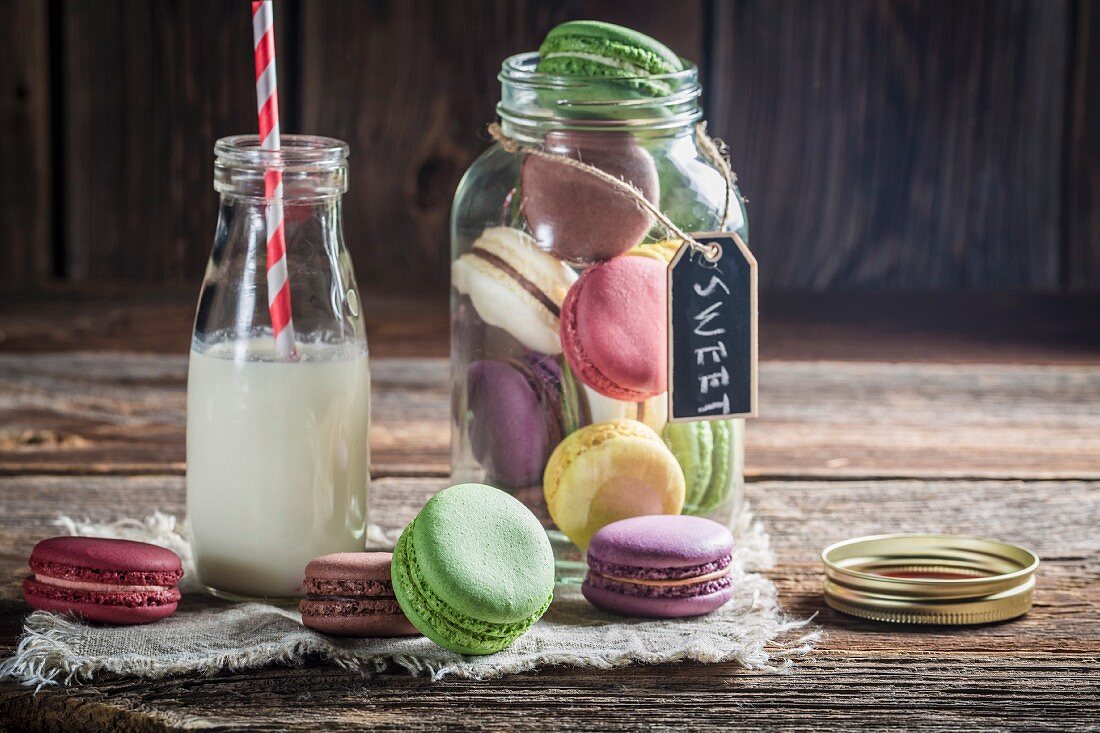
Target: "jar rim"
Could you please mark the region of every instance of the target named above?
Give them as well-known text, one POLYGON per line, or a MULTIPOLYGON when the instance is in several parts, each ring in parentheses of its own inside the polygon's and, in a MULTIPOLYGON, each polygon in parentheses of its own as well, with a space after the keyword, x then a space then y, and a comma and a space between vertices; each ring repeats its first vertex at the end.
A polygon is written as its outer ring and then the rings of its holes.
POLYGON ((540 58, 539 52, 524 52, 505 58, 497 78, 502 83, 502 93, 497 112, 508 133, 527 139, 534 139, 547 129, 599 129, 661 132, 690 129, 702 116, 699 100, 702 92, 698 79, 698 66, 683 58, 684 70, 661 74, 624 76, 567 76, 536 71, 540 58), (604 93, 619 86, 644 85, 652 89, 655 84, 659 86, 658 93, 617 95, 604 93), (558 96, 548 100, 548 92, 561 92, 558 96))
MULTIPOLYGON (((698 67, 690 60, 680 57, 684 65, 683 69, 679 71, 656 74, 615 76, 589 76, 549 74, 535 69, 540 59, 538 51, 519 53, 506 58, 502 64, 498 79, 503 82, 524 83, 547 89, 561 88, 565 89, 582 87, 592 83, 605 83, 610 80, 623 82, 638 81, 668 83, 674 88, 685 83, 697 83, 698 67)), ((653 104, 662 97, 652 97, 649 103, 653 104)))
POLYGON ((266 150, 261 148, 259 134, 244 134, 224 137, 217 140, 214 147, 215 156, 224 163, 234 167, 272 168, 305 167, 325 169, 343 166, 349 154, 349 145, 338 139, 323 136, 300 134, 281 135, 281 148, 277 150, 266 150))

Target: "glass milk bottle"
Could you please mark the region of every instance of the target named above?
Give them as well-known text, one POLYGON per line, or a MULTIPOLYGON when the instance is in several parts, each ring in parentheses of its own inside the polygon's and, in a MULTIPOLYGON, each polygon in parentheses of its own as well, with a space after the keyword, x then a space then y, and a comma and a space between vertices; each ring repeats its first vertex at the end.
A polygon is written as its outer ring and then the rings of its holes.
POLYGON ((323 554, 364 549, 369 485, 369 447, 370 385, 367 344, 353 268, 343 240, 341 196, 346 189, 347 145, 324 137, 284 135, 281 151, 261 151, 256 135, 220 139, 215 146, 215 188, 221 195, 219 220, 197 310, 189 363, 187 429, 187 506, 198 580, 214 594, 231 598, 287 598, 302 594, 303 570, 310 559, 323 554), (283 356, 276 351, 268 302, 264 172, 275 167, 282 170, 286 256, 295 342, 292 356, 283 356))
POLYGON ((655 513, 685 513, 736 525, 743 485, 744 419, 669 424, 667 417, 665 302, 667 265, 681 243, 636 205, 593 175, 517 150, 518 146, 584 162, 634 186, 684 231, 735 231, 748 242, 748 225, 741 197, 717 150, 696 126, 703 117, 697 68, 688 61, 681 72, 635 79, 563 77, 537 72, 538 54, 526 52, 505 60, 501 71, 500 130, 513 150, 497 142, 472 164, 459 185, 452 210, 452 478, 484 481, 516 495, 541 518, 557 551, 561 579, 573 579, 585 569, 578 561, 594 531, 616 519, 655 513), (597 360, 591 347, 622 337, 597 360))

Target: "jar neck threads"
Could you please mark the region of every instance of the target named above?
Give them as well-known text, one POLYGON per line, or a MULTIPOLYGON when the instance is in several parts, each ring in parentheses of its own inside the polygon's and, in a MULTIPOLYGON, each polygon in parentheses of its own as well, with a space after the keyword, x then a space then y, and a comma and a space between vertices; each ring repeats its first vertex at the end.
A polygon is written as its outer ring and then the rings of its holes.
POLYGON ((699 102, 701 94, 697 67, 689 63, 683 71, 643 77, 567 77, 536 72, 539 54, 529 52, 506 58, 498 77, 502 85, 501 99, 496 108, 507 136, 526 142, 538 142, 551 130, 580 130, 629 131, 636 134, 675 135, 689 133, 703 115, 699 102), (656 96, 640 89, 644 79, 646 89, 658 88, 661 92, 656 96))

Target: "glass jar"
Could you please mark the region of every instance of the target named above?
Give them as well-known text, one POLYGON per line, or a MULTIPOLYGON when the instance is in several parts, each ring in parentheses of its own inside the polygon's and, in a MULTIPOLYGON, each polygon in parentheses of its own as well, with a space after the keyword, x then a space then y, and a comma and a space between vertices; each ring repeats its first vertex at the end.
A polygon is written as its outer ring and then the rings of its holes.
POLYGON ((506 59, 501 70, 502 98, 496 109, 509 150, 497 142, 474 162, 459 184, 452 211, 452 468, 455 481, 483 481, 515 494, 543 520, 558 554, 560 579, 579 577, 581 554, 593 532, 610 521, 643 514, 691 512, 728 524, 739 509, 743 485, 743 420, 667 423, 666 267, 679 244, 635 203, 592 174, 515 148, 523 146, 581 161, 630 182, 684 231, 737 231, 748 241, 742 196, 700 144, 700 89, 696 67, 685 61, 685 71, 637 80, 560 77, 537 73, 538 54, 526 53, 506 59))
POLYGON ((368 506, 370 386, 367 343, 353 268, 343 238, 341 196, 346 189, 347 145, 324 137, 285 135, 281 151, 260 150, 256 135, 220 139, 216 144, 215 188, 221 195, 219 221, 199 300, 190 355, 187 403, 187 507, 198 580, 213 593, 232 598, 288 598, 301 594, 305 565, 317 555, 364 549, 368 506), (282 170, 285 240, 295 349, 289 358, 276 352, 268 304, 264 173, 272 169, 282 170))

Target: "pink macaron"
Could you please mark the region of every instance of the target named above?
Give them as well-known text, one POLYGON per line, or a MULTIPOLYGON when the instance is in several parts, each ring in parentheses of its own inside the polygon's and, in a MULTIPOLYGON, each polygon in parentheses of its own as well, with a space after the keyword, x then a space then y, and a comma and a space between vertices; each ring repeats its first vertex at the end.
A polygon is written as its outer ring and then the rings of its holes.
POLYGON ((387 552, 356 552, 325 555, 310 561, 305 570, 305 588, 308 596, 299 602, 299 608, 303 622, 307 627, 326 634, 353 637, 383 637, 417 635, 421 633, 407 620, 396 599, 391 580, 392 554, 387 552))
POLYGON ((585 270, 569 290, 561 308, 560 333, 564 354, 574 374, 586 385, 605 396, 624 401, 640 402, 665 392, 667 387, 667 270, 663 262, 647 257, 618 257, 585 270))
POLYGON ((124 540, 82 537, 56 537, 39 542, 33 550, 29 562, 33 574, 24 580, 23 589, 26 602, 34 609, 62 613, 72 613, 88 621, 118 625, 147 623, 169 616, 175 611, 181 596, 177 586, 183 573, 179 557, 170 550, 145 543, 124 540))

